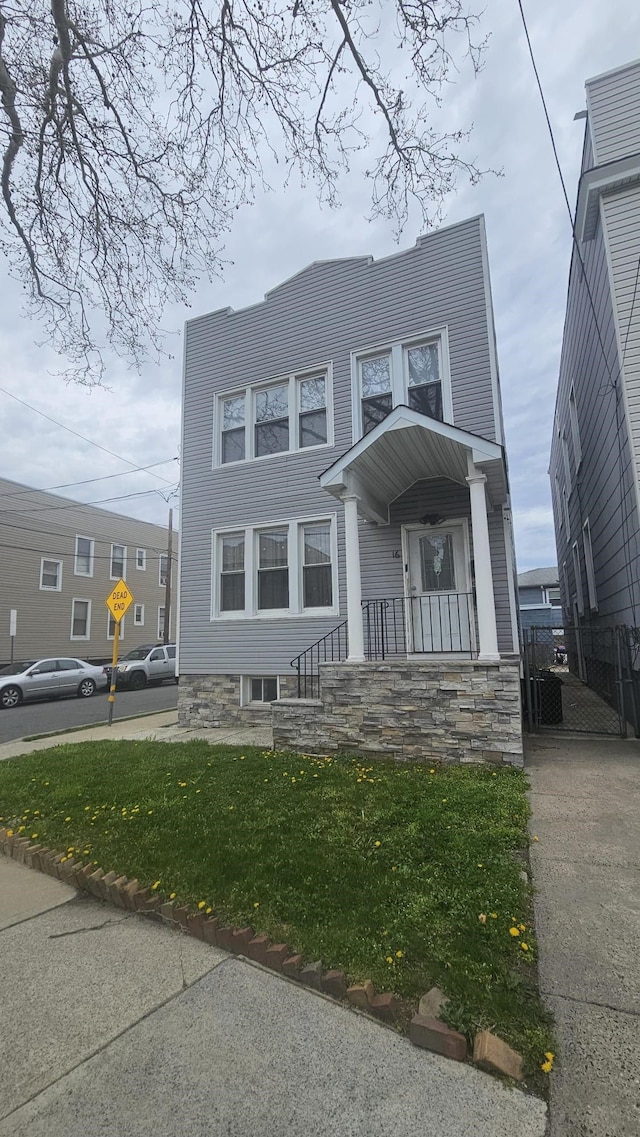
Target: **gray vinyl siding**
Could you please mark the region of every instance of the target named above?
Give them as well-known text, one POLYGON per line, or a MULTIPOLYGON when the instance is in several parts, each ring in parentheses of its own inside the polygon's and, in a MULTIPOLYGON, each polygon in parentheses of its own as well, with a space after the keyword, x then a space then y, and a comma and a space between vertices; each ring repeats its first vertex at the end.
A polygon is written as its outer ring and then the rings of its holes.
MULTIPOLYGON (((183 441, 182 532, 180 663, 181 673, 286 673, 291 659, 345 619, 343 506, 319 488, 318 477, 352 445, 351 353, 411 338, 447 326, 455 426, 495 441, 496 435, 482 247, 483 218, 476 218, 421 238, 413 249, 379 261, 363 258, 315 263, 266 295, 265 301, 240 311, 223 310, 191 320, 186 326, 183 441), (332 515, 337 515, 340 616, 211 620, 211 534, 213 530, 332 515), (332 364, 335 445, 215 468, 211 465, 214 441, 213 414, 216 394, 268 379, 295 373, 324 364, 332 364)), ((363 522, 361 526, 364 596, 402 595, 402 584, 387 566, 387 549, 399 546, 399 525, 379 529, 363 522)), ((510 621, 501 513, 499 526, 491 525, 501 640, 510 621)), ((465 500, 468 512, 468 490, 463 486, 455 489, 465 500)))
MULTIPOLYGON (((127 550, 126 578, 136 602, 144 604, 144 627, 134 626, 132 606, 124 618, 123 652, 144 642, 157 642, 158 607, 165 605, 165 589, 159 585, 159 556, 167 550, 167 531, 161 527, 66 499, 55 494, 33 490, 5 479, 0 481, 0 663, 10 658, 9 612, 17 609, 16 660, 58 655, 95 659, 111 658, 113 641, 107 639, 107 611, 105 600, 115 582, 110 577, 111 544, 122 544, 127 550), (72 603, 74 598, 91 601, 90 639, 71 639, 72 603), (74 575, 76 535, 94 539, 94 569, 92 577, 74 575), (40 570, 42 557, 62 561, 62 586, 60 591, 40 590, 40 570), (146 548, 146 571, 137 570, 135 564, 136 548, 146 548)), ((173 538, 173 581, 175 590, 178 542, 175 532, 173 538)), ((176 629, 174 613, 171 619, 171 630, 176 629)))
POLYGON ((640 72, 640 63, 636 62, 588 82, 587 89, 592 134, 595 148, 595 164, 601 165, 626 156, 640 153, 640 84, 637 79, 640 72))
POLYGON ((543 592, 542 587, 538 586, 535 587, 531 586, 529 587, 520 587, 518 590, 518 600, 520 605, 543 604, 543 592))
MULTIPOLYGON (((631 599, 629 564, 635 565, 639 550, 633 465, 622 401, 616 414, 616 394, 612 383, 620 376, 613 303, 603 230, 599 221, 594 239, 580 244, 596 314, 595 321, 575 250, 572 258, 556 412, 557 425, 568 432, 572 486, 569 498, 570 536, 560 524, 561 502, 554 502, 556 535, 563 601, 569 618, 573 619, 572 604, 576 592, 571 547, 577 540, 586 621, 608 624, 635 623, 631 599), (598 605, 598 614, 589 611, 581 528, 587 518, 590 524, 598 605), (580 470, 576 471, 569 421, 569 390, 574 383, 582 456, 580 470), (561 570, 566 561, 566 576, 561 570)), ((557 471, 561 487, 565 484, 562 456, 554 430, 550 471, 552 482, 557 471)))

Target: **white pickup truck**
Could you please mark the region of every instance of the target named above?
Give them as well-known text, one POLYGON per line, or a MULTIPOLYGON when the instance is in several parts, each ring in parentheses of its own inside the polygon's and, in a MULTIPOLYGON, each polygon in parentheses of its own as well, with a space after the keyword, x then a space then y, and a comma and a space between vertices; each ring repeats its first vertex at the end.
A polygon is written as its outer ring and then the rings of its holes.
POLYGON ((165 645, 147 644, 134 649, 121 658, 117 666, 116 683, 118 687, 124 687, 138 691, 148 685, 159 684, 167 680, 178 682, 176 674, 176 644, 165 645))

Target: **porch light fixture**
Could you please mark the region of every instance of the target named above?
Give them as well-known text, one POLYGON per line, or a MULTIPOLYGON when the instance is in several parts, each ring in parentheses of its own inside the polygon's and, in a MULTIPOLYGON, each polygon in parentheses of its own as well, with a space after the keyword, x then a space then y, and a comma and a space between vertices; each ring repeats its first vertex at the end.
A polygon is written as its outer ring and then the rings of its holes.
POLYGON ((418 519, 421 524, 436 525, 441 524, 445 519, 445 518, 436 513, 437 514, 426 514, 422 517, 418 519))

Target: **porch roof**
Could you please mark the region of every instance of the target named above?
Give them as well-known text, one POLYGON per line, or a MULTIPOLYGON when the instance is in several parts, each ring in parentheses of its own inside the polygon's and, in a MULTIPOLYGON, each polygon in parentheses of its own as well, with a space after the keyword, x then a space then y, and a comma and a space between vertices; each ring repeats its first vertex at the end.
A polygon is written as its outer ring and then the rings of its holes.
POLYGON ((466 487, 470 461, 486 474, 488 496, 497 504, 506 501, 507 487, 503 450, 498 444, 417 412, 406 406, 398 406, 370 432, 361 439, 319 477, 321 487, 338 499, 346 492, 356 494, 359 499, 359 513, 380 524, 389 524, 389 505, 417 481, 431 478, 446 477, 466 487))

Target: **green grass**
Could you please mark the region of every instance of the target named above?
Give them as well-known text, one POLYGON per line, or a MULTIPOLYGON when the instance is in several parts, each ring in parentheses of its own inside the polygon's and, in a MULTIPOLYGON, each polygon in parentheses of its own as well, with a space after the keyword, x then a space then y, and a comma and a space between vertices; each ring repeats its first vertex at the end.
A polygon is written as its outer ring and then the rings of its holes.
POLYGON ((247 924, 329 967, 343 968, 353 980, 372 979, 378 990, 390 990, 414 1004, 435 982, 449 995, 448 1022, 470 1036, 480 1027, 492 1028, 524 1055, 531 1086, 541 1086, 544 1052, 553 1048, 549 1020, 538 999, 536 984, 536 941, 530 922, 530 895, 520 876, 522 862, 517 853, 527 847, 525 777, 519 770, 369 763, 350 758, 320 759, 194 742, 180 744, 118 741, 62 746, 0 763, 0 817, 35 840, 126 875, 194 907, 202 901, 232 923, 247 924), (524 924, 517 937, 508 930, 524 924))

